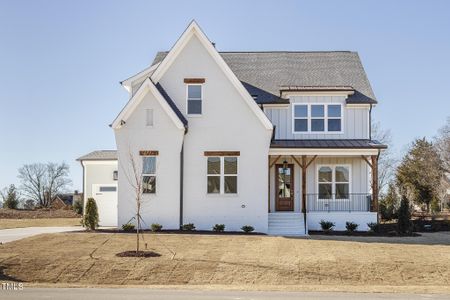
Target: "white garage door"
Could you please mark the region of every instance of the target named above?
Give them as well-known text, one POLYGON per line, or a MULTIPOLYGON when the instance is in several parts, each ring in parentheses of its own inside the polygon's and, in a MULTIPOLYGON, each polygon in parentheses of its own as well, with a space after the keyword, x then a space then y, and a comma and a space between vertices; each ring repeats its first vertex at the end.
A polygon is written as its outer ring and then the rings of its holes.
POLYGON ((118 201, 117 184, 93 184, 92 187, 93 198, 94 198, 96 202, 98 207, 99 221, 99 226, 117 226, 118 218, 118 201))

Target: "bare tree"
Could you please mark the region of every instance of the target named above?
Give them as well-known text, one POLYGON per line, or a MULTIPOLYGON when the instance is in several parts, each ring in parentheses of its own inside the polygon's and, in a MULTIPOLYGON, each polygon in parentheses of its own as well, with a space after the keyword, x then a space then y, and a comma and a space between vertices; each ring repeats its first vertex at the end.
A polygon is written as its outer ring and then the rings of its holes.
POLYGON ((436 138, 435 145, 438 152, 442 160, 444 169, 447 174, 450 174, 450 117, 448 117, 445 125, 440 129, 437 137, 436 138))
POLYGON ((139 239, 139 235, 141 231, 141 222, 142 220, 141 211, 143 203, 143 172, 142 174, 143 169, 142 164, 137 162, 136 159, 131 150, 129 150, 128 157, 129 163, 131 170, 124 169, 122 164, 122 170, 121 174, 123 174, 132 188, 134 193, 134 198, 136 205, 136 213, 134 217, 136 221, 136 255, 140 254, 139 253, 140 245, 139 239))
POLYGON ((58 194, 66 190, 71 181, 68 177, 69 173, 69 166, 63 162, 59 164, 50 162, 45 164, 41 163, 27 164, 19 169, 19 178, 21 181, 21 189, 24 195, 35 201, 40 207, 49 207, 58 194))
POLYGON ((374 122, 372 125, 372 139, 379 141, 379 142, 388 146, 388 148, 381 153, 379 158, 378 165, 378 180, 379 188, 380 192, 385 192, 390 182, 394 181, 395 175, 396 165, 398 164, 398 160, 395 157, 392 150, 392 136, 390 130, 383 130, 381 127, 379 122, 374 122))

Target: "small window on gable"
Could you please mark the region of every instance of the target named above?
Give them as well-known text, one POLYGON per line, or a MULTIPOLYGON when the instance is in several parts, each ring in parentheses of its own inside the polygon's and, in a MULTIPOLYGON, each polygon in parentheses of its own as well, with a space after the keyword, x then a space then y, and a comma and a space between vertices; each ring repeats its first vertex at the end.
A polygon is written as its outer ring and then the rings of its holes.
POLYGON ((188 84, 187 87, 187 114, 190 115, 201 115, 202 113, 202 85, 200 84, 188 84))
POLYGON ((153 109, 146 109, 146 126, 153 126, 154 124, 154 118, 153 109))

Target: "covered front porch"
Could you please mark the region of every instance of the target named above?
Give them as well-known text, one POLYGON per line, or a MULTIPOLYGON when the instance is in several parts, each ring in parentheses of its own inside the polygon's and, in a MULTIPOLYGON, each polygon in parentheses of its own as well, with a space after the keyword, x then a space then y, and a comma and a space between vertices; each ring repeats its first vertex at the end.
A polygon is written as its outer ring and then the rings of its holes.
POLYGON ((377 222, 378 202, 378 160, 380 152, 385 146, 373 141, 363 140, 347 140, 341 143, 324 141, 310 140, 281 141, 274 140, 269 153, 269 175, 268 179, 269 189, 268 201, 269 215, 269 233, 298 235, 307 234, 308 230, 320 230, 320 220, 330 221, 336 224, 335 230, 345 230, 345 223, 349 221, 359 224, 358 230, 367 230, 367 223, 377 222))

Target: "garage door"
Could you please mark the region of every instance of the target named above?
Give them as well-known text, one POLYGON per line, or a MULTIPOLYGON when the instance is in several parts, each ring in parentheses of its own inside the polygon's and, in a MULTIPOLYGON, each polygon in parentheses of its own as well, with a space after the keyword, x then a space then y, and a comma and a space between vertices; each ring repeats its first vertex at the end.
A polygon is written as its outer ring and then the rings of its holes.
POLYGON ((97 203, 99 218, 99 226, 117 226, 118 218, 118 201, 117 184, 92 184, 92 191, 93 197, 97 203))

